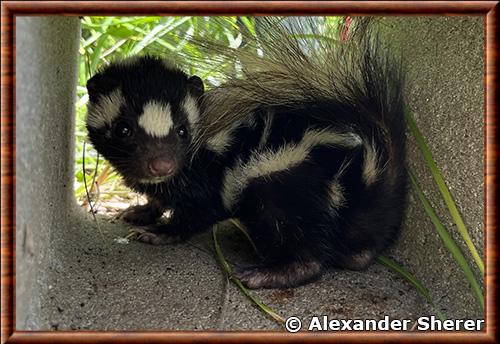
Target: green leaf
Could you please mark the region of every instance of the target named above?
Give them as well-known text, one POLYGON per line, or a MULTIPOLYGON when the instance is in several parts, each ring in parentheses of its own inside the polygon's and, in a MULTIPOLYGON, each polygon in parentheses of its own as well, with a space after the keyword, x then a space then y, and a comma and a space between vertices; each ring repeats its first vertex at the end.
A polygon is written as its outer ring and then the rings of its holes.
POLYGON ((130 29, 123 25, 119 25, 121 26, 118 26, 109 30, 108 33, 111 36, 120 39, 127 39, 134 35, 134 32, 130 30, 130 29))
POLYGON ((98 39, 95 46, 93 51, 90 57, 90 65, 89 70, 90 74, 94 74, 97 69, 97 67, 101 61, 101 51, 102 51, 107 39, 107 34, 102 34, 98 39))
POLYGON ((242 16, 243 17, 239 17, 242 22, 247 30, 251 33, 252 36, 256 36, 255 25, 255 19, 250 17, 242 16))

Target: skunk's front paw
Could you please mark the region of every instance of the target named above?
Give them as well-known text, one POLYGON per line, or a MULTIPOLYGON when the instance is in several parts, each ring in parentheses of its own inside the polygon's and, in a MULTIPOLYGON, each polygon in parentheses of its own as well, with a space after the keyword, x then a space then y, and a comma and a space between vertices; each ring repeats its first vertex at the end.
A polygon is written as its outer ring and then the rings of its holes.
POLYGON ((160 211, 155 207, 148 204, 144 205, 132 206, 121 212, 116 218, 123 220, 128 223, 141 226, 154 224, 158 220, 161 215, 160 211))
POLYGON ((162 226, 151 226, 146 229, 138 228, 131 229, 127 237, 136 239, 135 240, 153 245, 165 245, 177 243, 181 241, 180 235, 174 235, 162 230, 162 226))

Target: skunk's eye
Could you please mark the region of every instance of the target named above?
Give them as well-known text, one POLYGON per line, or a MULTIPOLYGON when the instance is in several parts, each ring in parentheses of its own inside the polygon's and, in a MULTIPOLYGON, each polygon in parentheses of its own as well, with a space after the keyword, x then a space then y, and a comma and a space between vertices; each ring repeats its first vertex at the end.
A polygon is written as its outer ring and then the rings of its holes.
POLYGON ((119 122, 115 125, 114 132, 115 136, 119 138, 123 138, 130 137, 132 134, 132 129, 130 125, 126 122, 123 121, 119 122))
POLYGON ((187 134, 187 129, 183 126, 181 126, 177 128, 177 135, 181 138, 186 138, 187 134))

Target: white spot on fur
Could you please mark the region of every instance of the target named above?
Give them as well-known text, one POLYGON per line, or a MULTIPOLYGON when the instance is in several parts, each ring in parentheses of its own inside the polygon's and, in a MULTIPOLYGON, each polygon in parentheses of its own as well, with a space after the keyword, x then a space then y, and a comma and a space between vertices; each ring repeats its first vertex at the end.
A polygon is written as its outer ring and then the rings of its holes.
MULTIPOLYGON (((234 139, 233 132, 242 125, 241 121, 236 122, 228 128, 221 130, 216 134, 207 140, 207 148, 218 154, 222 155, 233 143, 234 139)), ((243 125, 252 125, 253 118, 244 122, 243 125)))
POLYGON ((307 159, 310 152, 315 146, 322 145, 339 146, 353 148, 361 143, 359 136, 353 133, 340 133, 327 130, 309 130, 304 135, 301 141, 295 144, 288 144, 281 146, 278 150, 274 151, 269 150, 254 152, 250 157, 247 163, 244 164, 238 159, 234 166, 226 170, 223 182, 222 195, 223 204, 229 211, 234 205, 238 197, 241 193, 253 179, 264 177, 276 172, 285 171, 300 164, 307 159))
POLYGON ((340 208, 344 206, 346 202, 346 200, 344 194, 344 190, 341 184, 336 180, 335 180, 330 183, 328 192, 330 203, 333 207, 334 208, 340 208))
POLYGON ((364 152, 364 156, 362 176, 364 181, 365 181, 366 185, 370 185, 377 181, 379 177, 380 171, 379 166, 378 168, 379 162, 379 158, 376 150, 372 142, 372 145, 365 143, 364 148, 365 148, 364 152))
POLYGON ((259 141, 258 149, 260 149, 265 146, 271 132, 273 120, 274 118, 274 112, 270 109, 269 112, 268 110, 264 119, 264 127, 262 135, 259 141))
POLYGON ((168 180, 168 177, 152 177, 148 179, 144 178, 139 179, 138 182, 144 184, 158 184, 164 182, 168 180))
POLYGON ((170 104, 162 104, 155 101, 151 101, 144 106, 143 110, 143 114, 139 117, 138 124, 150 135, 154 137, 166 137, 169 133, 173 126, 173 123, 171 111, 170 104))
POLYGON ((207 148, 219 154, 223 154, 232 143, 233 139, 232 134, 232 130, 228 129, 230 130, 223 130, 218 133, 210 138, 207 142, 207 148))
POLYGON ((337 179, 341 177, 347 169, 351 163, 352 161, 352 159, 349 159, 345 158, 336 174, 335 173, 335 178, 337 179))
POLYGON ((196 101, 192 96, 188 95, 185 98, 182 103, 182 107, 186 114, 191 127, 196 123, 198 122, 199 118, 199 109, 196 101))
POLYGON ((111 125, 114 120, 119 116, 120 109, 122 105, 125 102, 122 94, 121 89, 116 89, 109 94, 101 96, 96 103, 90 102, 88 106, 87 124, 91 127, 97 129, 101 129, 107 125, 111 125))

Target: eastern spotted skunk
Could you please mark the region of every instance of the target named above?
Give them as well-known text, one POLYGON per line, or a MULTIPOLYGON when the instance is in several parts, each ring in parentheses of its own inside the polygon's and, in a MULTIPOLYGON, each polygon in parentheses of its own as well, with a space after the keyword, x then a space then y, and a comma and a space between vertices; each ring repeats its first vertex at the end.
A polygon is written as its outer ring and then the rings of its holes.
POLYGON ((155 57, 134 57, 110 64, 87 82, 89 97, 87 126, 92 144, 119 172, 129 187, 148 196, 149 204, 130 208, 122 214, 125 221, 140 225, 153 225, 168 208, 174 211, 169 223, 150 227, 138 239, 153 244, 164 244, 187 238, 225 219, 236 218, 245 226, 263 258, 262 265, 239 270, 236 275, 250 288, 268 288, 297 286, 318 277, 331 265, 361 270, 397 238, 406 204, 405 138, 403 112, 403 74, 400 61, 392 57, 380 42, 369 21, 359 20, 346 42, 320 38, 312 40, 302 33, 315 27, 306 20, 296 19, 295 24, 274 18, 260 18, 258 38, 246 37, 246 42, 255 49, 232 49, 200 41, 200 46, 215 54, 210 63, 229 58, 244 64, 241 71, 226 75, 223 84, 205 92, 202 80, 196 76, 189 76, 170 63, 155 57))

